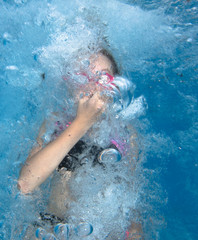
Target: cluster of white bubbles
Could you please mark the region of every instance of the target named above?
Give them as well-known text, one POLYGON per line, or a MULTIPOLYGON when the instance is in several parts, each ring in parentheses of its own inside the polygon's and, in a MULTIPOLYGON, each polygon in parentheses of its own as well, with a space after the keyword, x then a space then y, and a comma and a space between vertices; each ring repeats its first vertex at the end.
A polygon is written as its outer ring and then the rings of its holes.
POLYGON ((117 239, 123 239, 125 233, 125 229, 130 225, 130 221, 135 218, 134 211, 139 207, 138 203, 139 195, 137 186, 134 185, 139 182, 130 176, 130 171, 127 166, 127 161, 123 156, 122 161, 119 152, 114 149, 105 149, 100 156, 100 161, 103 165, 103 167, 99 166, 92 167, 89 161, 73 175, 69 181, 69 185, 72 191, 72 195, 77 201, 72 202, 66 216, 68 217, 68 221, 74 224, 77 224, 79 220, 92 223, 93 228, 93 232, 89 239, 96 237, 100 239, 110 239, 114 237, 117 239))
POLYGON ((40 227, 36 230, 35 235, 37 239, 42 240, 65 240, 74 239, 75 236, 77 239, 82 238, 84 238, 92 234, 93 230, 93 229, 92 225, 86 222, 80 222, 76 227, 68 224, 58 223, 54 228, 54 233, 48 233, 45 229, 40 227))

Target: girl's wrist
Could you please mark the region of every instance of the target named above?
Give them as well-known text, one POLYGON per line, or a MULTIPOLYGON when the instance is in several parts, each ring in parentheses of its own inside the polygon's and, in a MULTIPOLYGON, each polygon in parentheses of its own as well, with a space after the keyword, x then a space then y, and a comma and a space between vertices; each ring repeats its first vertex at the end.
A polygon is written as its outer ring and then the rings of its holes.
POLYGON ((93 124, 95 122, 90 120, 90 119, 79 117, 81 116, 77 116, 73 122, 80 128, 85 130, 86 132, 93 124))

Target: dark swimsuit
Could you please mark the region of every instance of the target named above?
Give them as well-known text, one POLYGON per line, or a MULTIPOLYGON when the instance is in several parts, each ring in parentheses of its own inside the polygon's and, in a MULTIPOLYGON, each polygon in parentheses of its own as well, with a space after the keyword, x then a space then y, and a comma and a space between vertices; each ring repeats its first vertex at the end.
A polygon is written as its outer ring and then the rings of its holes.
MULTIPOLYGON (((59 171, 63 168, 64 168, 68 171, 73 171, 84 164, 85 164, 85 160, 84 162, 85 157, 89 158, 92 162, 94 167, 96 164, 100 164, 103 168, 104 167, 103 163, 99 162, 99 157, 100 153, 105 149, 96 145, 89 146, 88 144, 81 140, 79 140, 76 145, 72 148, 59 165, 58 167, 58 171, 59 171), (83 155, 84 151, 86 154, 83 155)), ((40 214, 40 218, 44 224, 47 223, 51 224, 53 226, 61 222, 65 222, 65 220, 58 217, 53 214, 45 213, 41 212, 40 214)), ((107 148, 113 148, 117 150, 116 146, 112 144, 107 148)))
POLYGON ((93 165, 99 163, 98 158, 99 155, 104 149, 100 147, 95 145, 89 146, 84 141, 80 140, 69 152, 64 158, 58 167, 58 171, 63 168, 64 168, 68 171, 73 171, 84 164, 84 158, 87 157, 93 161, 93 165), (86 156, 84 154, 83 158, 82 156, 83 152, 86 152, 86 156))

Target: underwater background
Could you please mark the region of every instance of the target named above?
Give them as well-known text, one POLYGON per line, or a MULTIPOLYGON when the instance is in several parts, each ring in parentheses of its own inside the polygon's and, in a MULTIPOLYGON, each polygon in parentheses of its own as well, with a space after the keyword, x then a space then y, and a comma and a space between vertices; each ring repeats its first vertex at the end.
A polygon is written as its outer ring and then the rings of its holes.
POLYGON ((22 199, 16 187, 19 171, 35 141, 39 127, 46 115, 46 104, 49 109, 60 108, 64 103, 62 99, 56 99, 57 94, 63 94, 58 85, 54 88, 54 79, 60 78, 63 72, 64 62, 68 61, 76 50, 100 39, 104 38, 116 59, 122 67, 123 74, 129 78, 136 86, 134 93, 134 98, 139 100, 129 114, 128 120, 133 123, 140 137, 141 154, 144 185, 141 189, 143 215, 147 222, 144 229, 149 239, 173 240, 198 239, 198 159, 197 155, 198 143, 198 81, 197 77, 198 67, 198 4, 196 0, 166 0, 145 1, 138 0, 128 1, 120 0, 98 1, 84 0, 80 1, 56 0, 41 1, 31 0, 0 0, 0 134, 0 239, 22 239, 23 231, 16 230, 19 219, 24 229, 34 217, 33 212, 43 204, 38 196, 33 199, 22 199), (43 80, 42 75, 45 71, 47 81, 43 80))

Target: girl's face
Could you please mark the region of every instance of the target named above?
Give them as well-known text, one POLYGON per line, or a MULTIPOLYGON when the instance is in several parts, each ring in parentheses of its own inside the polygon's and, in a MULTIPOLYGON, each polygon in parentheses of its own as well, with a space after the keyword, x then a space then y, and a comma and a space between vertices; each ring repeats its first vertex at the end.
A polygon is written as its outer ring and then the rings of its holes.
POLYGON ((100 72, 105 72, 113 76, 112 66, 111 62, 107 57, 102 54, 95 54, 90 57, 90 64, 89 68, 90 70, 93 74, 98 74, 100 72))
MULTIPOLYGON (((103 83, 96 84, 96 83, 102 75, 108 74, 112 76, 113 76, 112 65, 111 61, 104 55, 100 53, 96 53, 98 54, 93 54, 89 59, 89 65, 87 74, 85 68, 85 73, 83 69, 81 74, 81 70, 76 74, 80 77, 87 77, 88 81, 88 83, 77 84, 73 81, 71 82, 69 90, 71 90, 72 97, 73 96, 74 96, 78 98, 80 96, 79 92, 85 92, 92 93, 96 91, 102 91, 107 88, 103 88, 103 83)), ((66 79, 68 82, 70 78, 68 76, 68 80, 66 79)))

